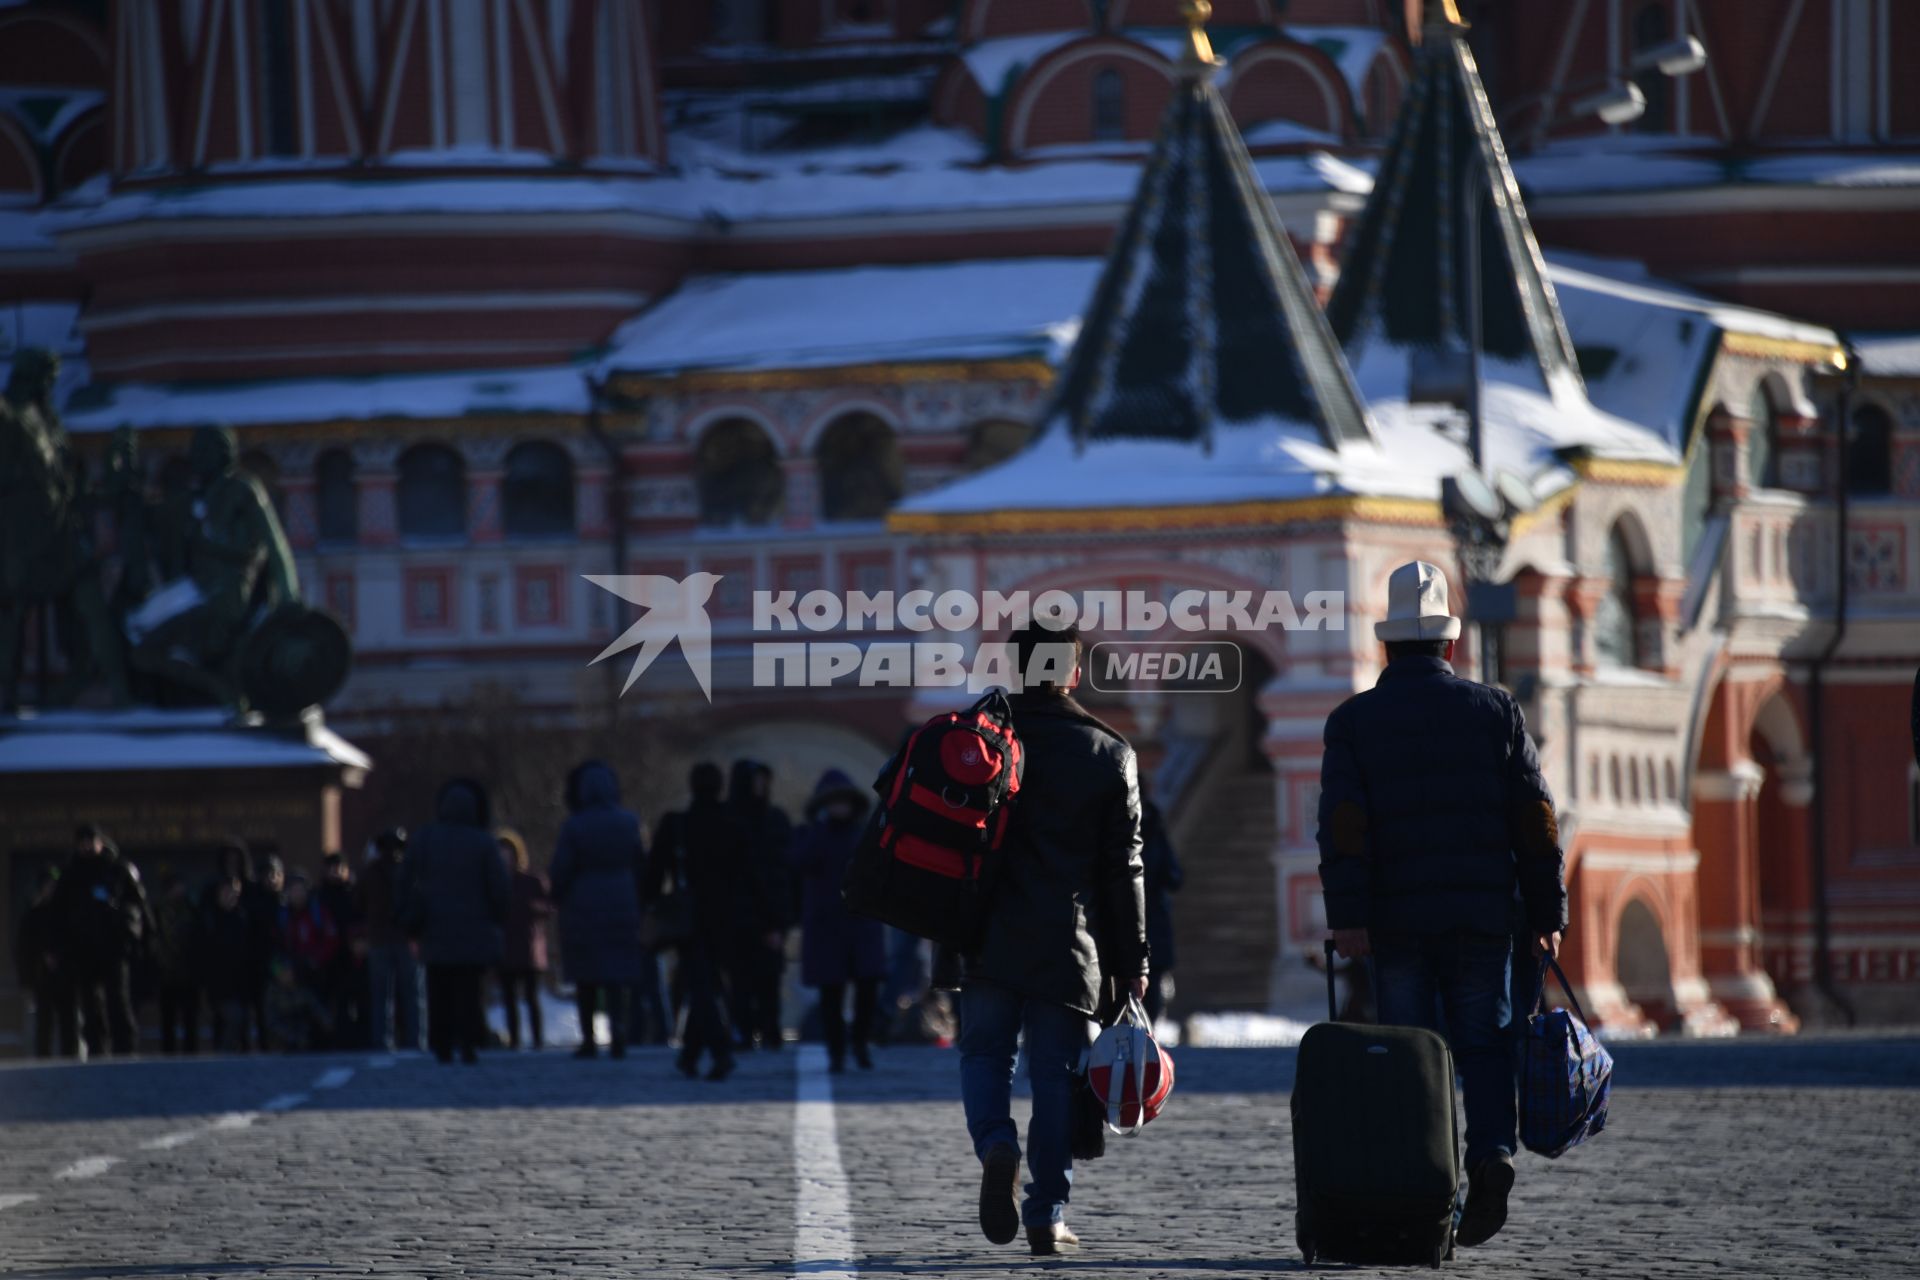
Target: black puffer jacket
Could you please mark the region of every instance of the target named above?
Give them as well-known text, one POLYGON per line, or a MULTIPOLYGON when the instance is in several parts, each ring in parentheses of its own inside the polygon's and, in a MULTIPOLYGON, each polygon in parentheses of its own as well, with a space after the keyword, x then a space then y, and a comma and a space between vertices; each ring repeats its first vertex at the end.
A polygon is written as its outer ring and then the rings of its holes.
POLYGON ((1317 833, 1329 927, 1420 934, 1460 931, 1507 935, 1517 880, 1530 930, 1542 933, 1565 928, 1566 900, 1553 802, 1518 704, 1504 691, 1462 679, 1439 657, 1402 657, 1390 662, 1375 686, 1348 699, 1327 718, 1317 833))
POLYGON ((981 950, 968 960, 968 981, 983 980, 1094 1016, 1100 1012, 1102 976, 1128 980, 1147 973, 1140 797, 1135 756, 1127 742, 1069 698, 1034 692, 1013 697, 1014 724, 1027 764, 1008 832, 1005 869, 996 889, 981 950))

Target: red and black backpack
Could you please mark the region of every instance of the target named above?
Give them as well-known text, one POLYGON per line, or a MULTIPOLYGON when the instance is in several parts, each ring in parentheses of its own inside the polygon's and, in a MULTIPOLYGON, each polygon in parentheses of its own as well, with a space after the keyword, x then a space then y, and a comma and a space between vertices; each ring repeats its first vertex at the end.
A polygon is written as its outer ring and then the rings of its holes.
POLYGON ((1001 868, 1003 843, 1025 765, 1007 696, 996 689, 965 710, 937 715, 915 730, 875 783, 881 801, 849 866, 842 893, 850 910, 964 952, 978 945, 991 890, 1001 868))

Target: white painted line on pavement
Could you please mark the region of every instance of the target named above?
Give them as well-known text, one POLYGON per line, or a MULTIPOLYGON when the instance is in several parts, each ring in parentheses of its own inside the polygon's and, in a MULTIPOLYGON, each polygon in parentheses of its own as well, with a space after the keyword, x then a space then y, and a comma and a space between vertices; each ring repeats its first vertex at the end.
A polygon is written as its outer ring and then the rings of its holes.
POLYGON ((217 1132, 238 1130, 250 1127, 258 1117, 258 1112, 237 1112, 224 1114, 215 1120, 208 1126, 209 1130, 217 1132))
POLYGON ((123 1162, 122 1157, 108 1156, 93 1156, 78 1160, 58 1171, 53 1176, 55 1181, 65 1181, 91 1178, 103 1174, 113 1167, 123 1162))
POLYGON ((284 1112, 298 1107, 309 1101, 310 1095, 303 1093, 291 1093, 274 1096, 262 1104, 260 1110, 266 1112, 284 1112))
POLYGON ((175 1149, 193 1141, 208 1130, 204 1128, 179 1131, 141 1143, 141 1149, 147 1151, 162 1151, 175 1149))
POLYGON ((347 1067, 337 1067, 328 1070, 313 1081, 312 1088, 328 1090, 340 1088, 349 1082, 355 1074, 354 1069, 347 1067))
POLYGON ((31 1193, 6 1193, 0 1195, 0 1211, 18 1207, 33 1202, 39 1198, 37 1194, 31 1193))
POLYGON ((859 1274, 854 1261, 854 1242, 848 1185, 840 1154, 831 1083, 824 1046, 806 1044, 796 1055, 796 1104, 794 1128, 795 1177, 797 1182, 794 1275, 812 1280, 851 1280, 859 1274))

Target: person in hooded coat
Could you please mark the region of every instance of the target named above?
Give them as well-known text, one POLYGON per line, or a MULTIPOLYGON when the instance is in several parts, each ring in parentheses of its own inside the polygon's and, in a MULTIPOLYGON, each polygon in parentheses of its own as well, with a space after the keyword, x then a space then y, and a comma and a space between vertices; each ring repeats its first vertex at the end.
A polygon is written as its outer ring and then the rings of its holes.
POLYGON ((422 958, 427 971, 428 1046, 441 1062, 450 1062, 456 1053, 467 1063, 474 1063, 485 1029, 482 1002, 483 973, 500 962, 503 929, 509 903, 509 875, 490 830, 488 795, 478 782, 456 778, 442 785, 436 800, 436 820, 412 836, 399 871, 397 893, 402 913, 420 933, 422 958))
POLYGON ((67 977, 70 996, 78 1002, 87 1050, 94 1056, 133 1054, 138 1040, 131 981, 132 964, 153 936, 153 917, 138 871, 98 827, 87 823, 76 830, 75 849, 54 889, 55 917, 59 924, 59 966, 67 977))
POLYGON ((611 1032, 611 1054, 616 1058, 625 1056, 632 989, 641 979, 645 957, 640 940, 640 890, 646 855, 638 816, 621 806, 618 781, 611 768, 599 761, 586 761, 571 771, 564 790, 570 815, 561 829, 550 869, 551 893, 558 905, 562 964, 566 975, 575 985, 583 1041, 575 1056, 590 1058, 597 1053, 593 1018, 603 994, 611 1032))
POLYGON ((866 796, 843 771, 829 768, 818 781, 806 808, 807 823, 794 834, 787 862, 802 879, 802 981, 818 991, 831 1072, 842 1072, 850 1039, 854 1060, 865 1070, 873 1067, 869 1046, 879 986, 887 971, 885 927, 878 921, 849 913, 840 890, 860 837, 867 808, 866 796), (854 990, 854 1017, 850 1028, 846 1020, 845 1002, 849 984, 854 990))
POLYGON ((689 776, 690 803, 686 810, 665 814, 657 828, 644 898, 650 904, 676 892, 691 898, 691 933, 678 942, 680 984, 684 993, 686 1023, 677 1064, 684 1075, 695 1076, 702 1053, 712 1055, 707 1080, 723 1081, 735 1067, 734 1043, 724 1009, 721 963, 730 934, 733 886, 744 873, 747 837, 721 798, 723 776, 717 765, 703 761, 693 766, 689 776))
POLYGON ((733 908, 727 962, 733 1024, 740 1049, 752 1050, 756 1040, 765 1049, 778 1050, 783 1046, 780 999, 787 934, 792 925, 794 890, 785 860, 793 829, 787 814, 770 802, 772 770, 761 762, 743 758, 733 763, 729 780, 728 804, 746 836, 744 873, 733 886, 733 908))

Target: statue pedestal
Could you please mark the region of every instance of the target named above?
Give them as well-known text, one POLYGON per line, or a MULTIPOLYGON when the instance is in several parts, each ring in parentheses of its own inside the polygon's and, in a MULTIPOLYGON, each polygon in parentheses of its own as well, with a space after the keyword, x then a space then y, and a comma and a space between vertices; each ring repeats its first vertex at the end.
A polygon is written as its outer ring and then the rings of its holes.
MULTIPOLYGON (((0 955, 11 955, 11 934, 44 867, 64 863, 72 847, 75 826, 97 823, 138 868, 152 897, 167 874, 180 874, 196 897, 214 870, 216 849, 228 839, 240 839, 255 853, 277 853, 291 869, 317 873, 320 856, 339 847, 341 793, 359 786, 372 763, 362 752, 327 729, 316 712, 288 727, 236 722, 224 711, 133 709, 118 711, 57 711, 0 718, 0 955)), ((0 966, 0 1053, 20 1052, 24 1002, 12 964, 0 966)))

